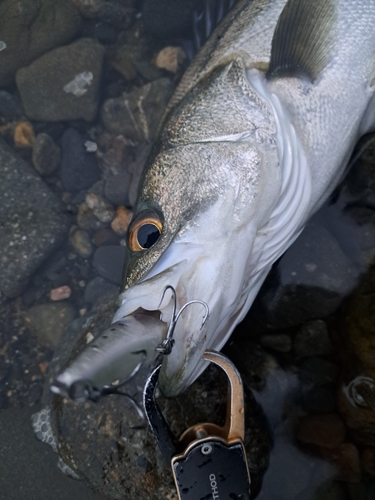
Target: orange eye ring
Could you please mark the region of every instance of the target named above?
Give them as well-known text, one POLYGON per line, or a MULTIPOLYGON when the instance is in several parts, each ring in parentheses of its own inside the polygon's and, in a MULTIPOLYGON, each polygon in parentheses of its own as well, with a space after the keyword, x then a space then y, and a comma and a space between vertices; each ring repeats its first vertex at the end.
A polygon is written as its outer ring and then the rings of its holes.
POLYGON ((128 237, 128 245, 131 250, 135 252, 146 250, 154 244, 159 237, 162 231, 162 222, 155 212, 147 210, 138 214, 138 215, 129 226, 128 237))

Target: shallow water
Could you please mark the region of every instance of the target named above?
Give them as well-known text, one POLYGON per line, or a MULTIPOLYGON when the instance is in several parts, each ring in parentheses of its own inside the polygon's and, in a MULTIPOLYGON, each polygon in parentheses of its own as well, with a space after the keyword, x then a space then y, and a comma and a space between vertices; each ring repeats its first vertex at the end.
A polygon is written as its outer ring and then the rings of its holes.
MULTIPOLYGON (((61 336, 74 320, 78 329, 96 308, 99 299, 106 294, 116 296, 121 278, 125 233, 144 161, 168 98, 187 65, 180 38, 191 39, 190 20, 192 6, 203 2, 181 2, 176 11, 165 1, 155 2, 74 0, 76 10, 60 11, 61 25, 54 27, 55 36, 44 34, 51 29, 52 2, 45 2, 45 11, 33 33, 42 48, 36 53, 26 47, 21 26, 17 48, 11 55, 15 68, 7 74, 1 65, 1 58, 11 46, 5 40, 10 25, 16 33, 16 24, 0 25, 0 169, 11 164, 18 173, 16 181, 7 176, 7 190, 1 187, 0 216, 11 222, 0 234, 2 253, 0 308, 0 498, 22 500, 100 499, 105 496, 92 492, 84 483, 67 478, 57 469, 57 456, 50 447, 35 440, 30 416, 40 410, 46 371, 61 336), (41 213, 32 213, 35 193, 49 201, 41 213), (78 82, 70 77, 61 91, 61 79, 63 75, 84 75, 78 82), (147 93, 148 99, 142 111, 136 105, 147 93), (131 117, 124 115, 128 105, 136 107, 131 117), (76 104, 75 98, 86 99, 81 107, 76 104), (88 42, 73 45, 81 38, 92 39, 88 42), (53 52, 69 45, 68 52, 53 52), (125 105, 121 98, 124 91, 128 97, 125 105)), ((328 205, 315 216, 297 242, 274 267, 248 317, 239 326, 225 350, 240 369, 246 386, 252 390, 265 415, 273 442, 268 469, 259 498, 263 500, 366 500, 374 498, 375 454, 375 415, 365 406, 348 405, 340 388, 364 372, 370 378, 375 376, 374 346, 375 294, 375 146, 370 144, 328 205)), ((13 0, 2 0, 0 10, 13 0)))

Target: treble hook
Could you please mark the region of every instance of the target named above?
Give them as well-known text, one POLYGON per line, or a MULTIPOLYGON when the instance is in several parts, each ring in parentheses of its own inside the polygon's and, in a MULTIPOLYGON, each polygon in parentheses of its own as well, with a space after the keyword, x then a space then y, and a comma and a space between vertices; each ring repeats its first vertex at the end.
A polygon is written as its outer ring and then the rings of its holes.
POLYGON ((205 309, 205 313, 202 319, 201 330, 206 323, 209 316, 209 308, 207 304, 203 301, 198 299, 194 299, 184 304, 177 313, 177 304, 176 291, 171 285, 167 285, 164 289, 162 293, 161 299, 158 307, 160 308, 165 296, 165 294, 168 289, 172 291, 173 304, 172 317, 169 326, 166 338, 163 341, 156 349, 160 353, 163 355, 168 355, 170 354, 175 343, 173 336, 177 323, 183 311, 190 305, 196 303, 201 304, 205 309))

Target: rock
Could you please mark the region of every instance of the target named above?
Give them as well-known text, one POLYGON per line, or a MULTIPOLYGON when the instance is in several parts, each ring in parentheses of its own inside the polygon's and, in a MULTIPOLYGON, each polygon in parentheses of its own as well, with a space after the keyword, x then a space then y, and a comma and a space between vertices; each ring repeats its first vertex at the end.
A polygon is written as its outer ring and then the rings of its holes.
POLYGON ((81 190, 91 187, 94 183, 100 179, 100 171, 97 165, 95 156, 87 152, 84 144, 84 140, 79 132, 73 128, 69 128, 64 133, 62 139, 62 159, 60 176, 66 190, 75 193, 81 190))
POLYGON ((267 334, 261 336, 260 342, 263 347, 269 348, 279 352, 290 352, 292 346, 292 342, 290 336, 285 334, 267 334))
POLYGON ((83 119, 89 122, 93 120, 97 114, 104 53, 105 48, 92 39, 82 39, 67 46, 61 47, 49 52, 35 61, 29 66, 21 69, 17 72, 16 79, 18 87, 27 117, 34 120, 49 121, 77 120, 83 119))
POLYGON ((303 382, 307 384, 312 383, 317 386, 326 384, 327 383, 335 382, 337 379, 339 371, 339 367, 335 364, 331 362, 321 358, 317 357, 312 357, 304 360, 298 365, 300 378, 303 382))
POLYGON ((366 446, 363 450, 361 454, 361 462, 362 466, 366 472, 368 474, 372 477, 374 478, 375 476, 375 447, 366 446))
POLYGON ((199 11, 203 11, 203 2, 199 0, 188 2, 185 0, 145 0, 143 4, 142 14, 146 28, 152 35, 162 38, 186 35, 191 32, 192 26, 193 14, 194 10, 199 11))
POLYGON ((180 66, 182 62, 186 59, 186 55, 184 51, 181 47, 175 47, 169 46, 161 50, 157 55, 155 61, 156 66, 161 69, 165 69, 170 72, 176 73, 180 66))
POLYGON ((341 445, 344 442, 346 433, 343 421, 339 415, 335 413, 304 417, 299 421, 296 432, 296 437, 299 442, 305 444, 309 444, 324 448, 334 449, 341 445))
POLYGON ((35 141, 33 145, 32 158, 33 165, 40 175, 45 176, 51 175, 57 170, 60 165, 61 157, 61 152, 59 147, 55 143, 53 139, 48 135, 44 133, 39 133, 36 137, 35 141))
POLYGON ((111 223, 111 227, 116 234, 120 235, 125 235, 127 232, 128 227, 133 215, 133 213, 129 210, 124 207, 118 207, 117 210, 117 214, 115 218, 111 223))
POLYGON ((96 231, 102 228, 103 225, 97 218, 94 214, 92 209, 89 208, 86 203, 79 204, 77 215, 77 223, 79 227, 88 231, 96 231))
POLYGON ((129 192, 131 181, 132 175, 126 171, 122 173, 111 177, 106 181, 105 186, 105 197, 112 203, 116 206, 130 206, 129 196, 129 192))
POLYGON ((120 240, 118 235, 111 229, 107 228, 101 228, 94 234, 93 239, 94 244, 98 247, 105 245, 118 245, 120 240))
POLYGON ((80 24, 80 17, 77 11, 66 0, 16 0, 3 0, 0 5, 0 43, 2 42, 7 46, 1 51, 0 64, 0 86, 9 85, 18 69, 29 64, 43 54, 59 46, 70 42, 78 31, 80 24))
POLYGON ((14 142, 16 147, 25 148, 25 147, 29 148, 32 147, 35 140, 34 130, 31 124, 27 122, 21 122, 15 127, 14 134, 14 142))
POLYGON ((19 118, 22 114, 22 109, 19 103, 17 98, 11 94, 3 90, 0 90, 0 116, 8 120, 13 120, 19 118))
POLYGON ((73 321, 76 316, 75 308, 70 304, 65 302, 63 303, 50 303, 38 305, 30 308, 25 315, 25 322, 28 327, 38 338, 43 345, 54 348, 69 325, 73 321))
POLYGON ((335 392, 333 388, 325 386, 321 387, 315 387, 304 396, 302 404, 302 407, 306 412, 311 413, 319 414, 326 413, 330 413, 334 411, 336 407, 335 400, 335 392))
POLYGON ((352 290, 357 283, 358 271, 345 255, 337 242, 323 226, 310 222, 297 240, 285 253, 267 279, 264 287, 257 299, 257 307, 259 307, 259 314, 263 314, 268 324, 275 328, 284 328, 298 325, 316 318, 323 318, 335 311, 341 302, 352 290))
POLYGON ((101 197, 92 193, 91 193, 86 196, 85 201, 88 207, 92 210, 94 214, 101 222, 106 223, 111 222, 114 218, 116 213, 113 207, 101 197))
POLYGON ((85 293, 84 297, 86 301, 94 305, 99 299, 106 295, 111 294, 116 297, 119 293, 119 287, 107 281, 101 277, 97 277, 90 281, 87 285, 85 289, 85 293))
POLYGON ((331 353, 333 349, 325 322, 322 320, 315 320, 309 322, 301 327, 301 328, 297 333, 294 339, 293 346, 296 358, 300 358, 314 356, 322 356, 331 353))
POLYGON ((7 297, 14 297, 21 293, 26 287, 29 279, 36 270, 62 242, 67 235, 69 224, 69 220, 63 212, 63 208, 60 202, 44 183, 34 169, 18 157, 0 140, 0 245, 1 249, 0 264, 0 289, 7 297))
POLYGON ((71 293, 71 290, 69 286, 61 286, 50 291, 50 299, 53 301, 57 301, 64 300, 70 297, 71 293))
POLYGON ((345 489, 344 485, 336 481, 330 481, 324 483, 319 487, 315 493, 314 500, 348 500, 348 496, 345 489))
POLYGON ((82 258, 88 258, 92 254, 93 248, 90 239, 89 234, 84 230, 76 228, 73 228, 70 233, 69 240, 72 245, 82 258))
POLYGON ((125 248, 119 245, 115 246, 108 245, 108 246, 99 247, 95 252, 93 260, 93 264, 99 275, 108 280, 119 285, 122 280, 123 271, 125 256, 125 248))
POLYGON ((330 461, 335 467, 337 471, 336 479, 350 483, 356 483, 360 482, 361 478, 360 462, 358 450, 354 444, 350 443, 342 443, 336 448, 327 450, 326 446, 322 451, 322 457, 325 459, 330 461))
POLYGON ((130 139, 137 141, 152 141, 154 137, 168 101, 172 90, 171 82, 166 78, 161 78, 136 89, 117 98, 109 99, 105 102, 102 108, 101 114, 104 125, 109 132, 115 134, 121 134, 130 139))
POLYGON ((133 19, 135 13, 135 9, 125 5, 121 1, 91 0, 73 0, 75 5, 79 10, 82 16, 88 19, 98 19, 112 25, 120 28, 124 30, 128 29, 133 19))

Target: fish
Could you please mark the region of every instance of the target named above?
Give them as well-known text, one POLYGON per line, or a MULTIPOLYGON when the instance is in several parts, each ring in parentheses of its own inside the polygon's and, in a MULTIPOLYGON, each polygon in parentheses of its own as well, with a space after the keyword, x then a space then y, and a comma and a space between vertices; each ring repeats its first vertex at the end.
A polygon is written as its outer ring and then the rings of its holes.
MULTIPOLYGON (((342 179, 354 148, 360 138, 375 129, 375 0, 239 0, 217 27, 187 69, 170 101, 144 170, 133 217, 128 229, 124 278, 113 322, 125 321, 140 309, 159 314, 161 323, 169 324, 173 319, 175 298, 178 309, 183 310, 173 330, 173 349, 164 357, 159 379, 160 391, 168 398, 182 393, 208 366, 202 355, 208 349, 220 350, 248 311, 273 264, 296 239, 313 213, 319 209, 342 179), (184 309, 184 305, 195 300, 207 305, 209 315, 202 328, 202 306, 197 302, 184 309)), ((153 335, 149 331, 147 343, 153 335)))

